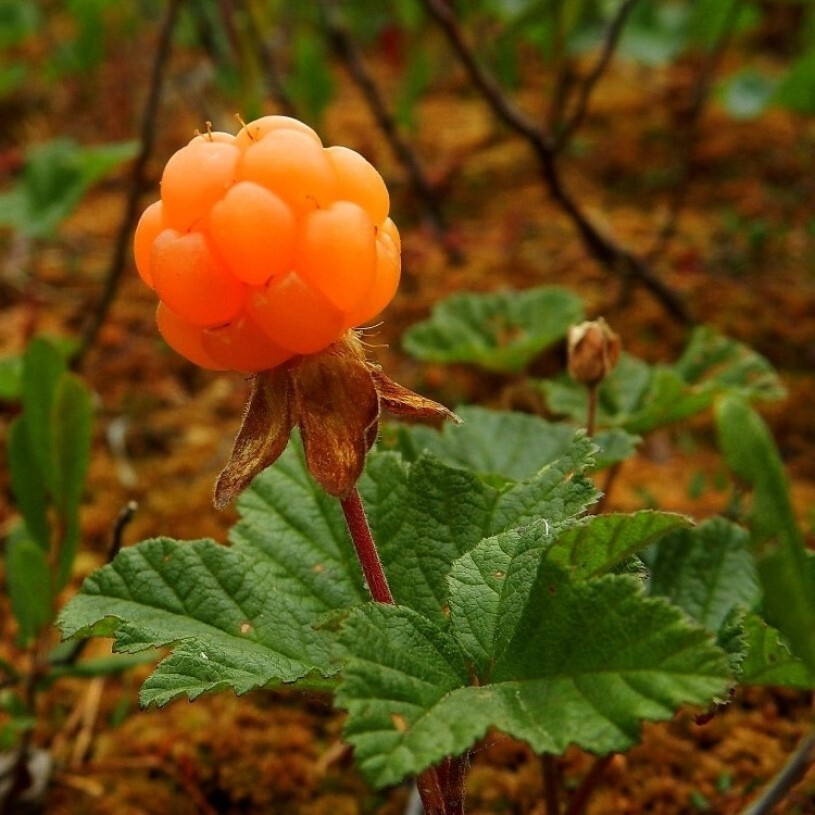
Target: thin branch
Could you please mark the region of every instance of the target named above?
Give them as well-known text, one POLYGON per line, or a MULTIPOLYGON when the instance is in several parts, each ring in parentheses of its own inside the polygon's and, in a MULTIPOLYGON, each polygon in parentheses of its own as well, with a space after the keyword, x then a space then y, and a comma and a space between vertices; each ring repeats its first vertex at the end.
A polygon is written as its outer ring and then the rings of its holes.
POLYGON ((684 137, 679 139, 678 178, 674 183, 665 218, 652 246, 645 254, 646 262, 651 262, 664 253, 669 243, 676 234, 681 213, 687 201, 690 183, 693 176, 693 153, 698 139, 700 122, 711 91, 717 68, 734 32, 736 21, 744 0, 732 0, 726 17, 715 41, 710 48, 700 66, 686 115, 687 120, 684 137))
POLYGON ((442 29, 473 82, 480 90, 495 114, 508 126, 527 140, 537 157, 544 182, 554 200, 571 220, 591 255, 614 273, 637 282, 650 292, 677 321, 684 324, 692 322, 686 306, 679 298, 648 266, 628 249, 600 231, 569 192, 562 179, 557 159, 558 155, 552 140, 509 100, 495 80, 480 66, 472 50, 466 42, 456 19, 445 0, 422 0, 425 7, 442 29))
POLYGON ((564 44, 563 27, 563 8, 565 0, 555 0, 551 4, 551 21, 552 60, 555 76, 548 106, 548 114, 544 122, 544 126, 551 133, 556 133, 575 78, 571 61, 567 56, 564 44))
POLYGON ((812 728, 802 739, 797 748, 785 765, 765 789, 756 801, 745 810, 741 815, 767 815, 790 791, 804 776, 810 767, 815 761, 815 728, 812 728))
POLYGON ((118 554, 122 546, 124 533, 126 528, 132 520, 138 508, 137 502, 133 500, 129 500, 122 508, 117 516, 113 526, 110 544, 107 554, 107 563, 110 563, 118 554))
POLYGON ((536 147, 536 152, 547 152, 552 150, 553 145, 547 136, 505 95, 497 82, 479 63, 469 45, 465 42, 463 34, 453 11, 445 0, 422 0, 424 6, 430 15, 442 29, 473 83, 481 92, 499 118, 511 128, 522 135, 536 147))
POLYGON ((328 35, 334 49, 347 68, 348 74, 363 96, 375 120, 399 162, 403 165, 413 187, 423 204, 430 224, 435 234, 445 244, 445 249, 454 261, 459 262, 462 258, 445 242, 446 228, 438 193, 428 179, 416 152, 407 140, 403 138, 379 88, 367 67, 362 52, 341 19, 336 0, 320 0, 324 12, 328 35))
POLYGON ((578 97, 575 102, 570 115, 558 130, 554 146, 555 151, 561 151, 584 120, 592 94, 597 84, 605 72, 613 56, 629 14, 639 0, 623 0, 608 26, 601 51, 593 68, 581 85, 578 97))
POLYGON ((83 334, 79 351, 74 360, 74 366, 79 368, 85 355, 95 341, 116 296, 126 264, 130 243, 130 239, 138 210, 139 200, 145 185, 146 168, 152 152, 155 139, 157 116, 162 94, 164 74, 171 50, 172 37, 180 8, 184 0, 169 0, 160 29, 158 42, 151 72, 149 88, 140 126, 139 152, 133 162, 124 213, 106 276, 102 295, 83 334))

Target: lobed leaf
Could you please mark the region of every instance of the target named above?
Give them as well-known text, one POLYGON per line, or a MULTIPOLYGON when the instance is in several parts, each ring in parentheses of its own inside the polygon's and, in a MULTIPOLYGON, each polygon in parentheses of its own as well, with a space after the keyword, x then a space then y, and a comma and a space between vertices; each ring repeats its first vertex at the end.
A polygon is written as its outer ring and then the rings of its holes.
POLYGON ((181 644, 175 656, 160 664, 141 694, 142 703, 163 703, 184 691, 191 699, 203 692, 230 686, 241 692, 273 682, 293 682, 315 670, 327 676, 337 670, 323 637, 317 630, 312 596, 301 600, 298 596, 281 592, 272 569, 264 561, 251 560, 234 548, 223 547, 208 539, 182 543, 165 538, 146 541, 121 551, 114 561, 86 578, 80 594, 73 598, 59 617, 64 636, 114 636, 116 650, 131 653, 166 645, 181 644))
POLYGON ((529 479, 495 485, 466 470, 449 467, 425 454, 412 464, 406 464, 393 453, 371 457, 360 487, 383 562, 396 600, 440 623, 444 623, 447 600, 447 577, 454 561, 485 538, 505 530, 546 519, 551 525, 581 513, 597 498, 598 492, 582 473, 592 462, 593 444, 579 433, 572 446, 566 454, 529 479))
POLYGON ((27 151, 23 176, 15 192, 18 206, 14 209, 3 208, 0 220, 3 224, 15 227, 29 237, 42 238, 52 235, 59 224, 75 207, 91 186, 120 164, 134 156, 137 149, 136 142, 109 144, 83 148, 71 139, 59 138, 30 147, 27 151))
POLYGON ((448 633, 408 609, 365 606, 348 619, 341 638, 349 654, 337 701, 350 712, 345 731, 365 775, 377 786, 395 783, 407 774, 417 773, 446 756, 461 754, 492 727, 529 743, 535 751, 559 753, 572 743, 597 753, 627 749, 637 740, 642 719, 666 719, 683 703, 706 703, 727 689, 728 669, 725 655, 712 644, 708 633, 663 601, 645 598, 636 579, 613 575, 589 582, 571 583, 564 572, 541 558, 542 550, 530 548, 522 530, 514 530, 484 543, 477 559, 467 554, 455 568, 461 579, 451 598, 451 627, 448 633), (457 639, 460 634, 465 652, 490 672, 478 686, 468 684, 457 639), (493 557, 506 566, 503 589, 497 585, 493 557), (483 596, 499 595, 494 614, 484 608, 483 596), (531 570, 534 578, 531 590, 522 590, 531 570), (472 652, 471 634, 480 642, 472 652), (489 623, 478 622, 485 610, 489 623))
MULTIPOLYGON (((491 410, 474 406, 464 406, 456 410, 462 424, 443 424, 440 431, 423 425, 400 425, 397 429, 397 447, 404 457, 413 461, 424 451, 429 451, 445 463, 484 474, 497 474, 507 479, 520 480, 533 476, 544 466, 566 454, 574 439, 573 429, 561 423, 552 423, 536 416, 508 411, 491 410)), ((603 467, 632 455, 637 439, 618 429, 599 434, 593 440, 599 449, 595 455, 596 466, 603 467)))

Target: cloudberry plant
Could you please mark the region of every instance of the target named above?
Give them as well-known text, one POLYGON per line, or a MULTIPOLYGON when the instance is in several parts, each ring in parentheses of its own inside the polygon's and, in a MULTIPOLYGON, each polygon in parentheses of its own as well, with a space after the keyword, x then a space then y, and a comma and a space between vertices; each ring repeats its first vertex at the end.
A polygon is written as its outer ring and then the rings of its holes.
POLYGON ((216 505, 223 506, 281 454, 295 425, 300 428, 310 472, 327 492, 346 500, 351 494, 377 432, 380 409, 420 416, 451 417, 447 409, 392 382, 366 358, 353 328, 373 319, 394 297, 400 278, 400 235, 389 215, 390 203, 386 185, 377 170, 357 152, 342 146, 324 148, 318 135, 308 126, 290 117, 270 115, 244 125, 237 135, 210 131, 196 136, 168 160, 161 181, 161 199, 146 208, 135 231, 134 252, 138 274, 158 295, 157 326, 170 347, 202 368, 253 373, 251 398, 231 457, 216 486, 216 505))

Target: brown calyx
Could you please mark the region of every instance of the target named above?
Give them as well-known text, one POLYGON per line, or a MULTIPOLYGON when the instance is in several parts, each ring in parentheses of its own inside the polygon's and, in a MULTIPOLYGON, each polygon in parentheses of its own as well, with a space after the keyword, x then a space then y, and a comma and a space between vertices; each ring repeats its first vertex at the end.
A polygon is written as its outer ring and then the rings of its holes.
POLYGON ((256 374, 242 423, 229 460, 217 479, 214 500, 216 508, 223 508, 248 486, 254 476, 274 462, 284 451, 293 427, 299 426, 309 472, 327 493, 343 499, 349 495, 362 472, 366 455, 376 439, 381 408, 396 414, 429 419, 459 419, 445 407, 390 380, 379 367, 367 360, 358 335, 351 331, 320 353, 296 358, 274 369, 256 374))

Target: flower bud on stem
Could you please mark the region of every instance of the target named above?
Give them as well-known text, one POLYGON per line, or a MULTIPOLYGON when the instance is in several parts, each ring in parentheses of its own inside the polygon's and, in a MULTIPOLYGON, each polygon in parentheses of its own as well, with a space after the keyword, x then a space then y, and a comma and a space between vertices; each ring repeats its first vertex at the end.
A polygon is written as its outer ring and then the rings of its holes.
POLYGON ((588 436, 593 437, 595 430, 599 384, 614 370, 618 361, 621 349, 620 339, 610 328, 602 317, 592 321, 587 321, 571 327, 568 336, 568 371, 573 380, 587 387, 588 403, 586 428, 588 436))

